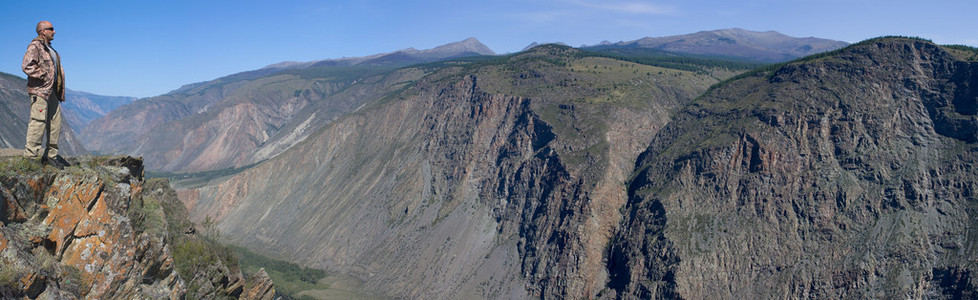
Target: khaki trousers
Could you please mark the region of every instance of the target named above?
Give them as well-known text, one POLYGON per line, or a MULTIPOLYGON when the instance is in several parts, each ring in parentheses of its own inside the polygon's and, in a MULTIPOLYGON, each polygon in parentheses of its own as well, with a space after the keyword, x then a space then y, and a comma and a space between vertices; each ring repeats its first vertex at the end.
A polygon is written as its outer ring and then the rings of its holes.
POLYGON ((31 109, 30 118, 28 124, 25 149, 25 155, 31 157, 40 158, 43 154, 41 145, 45 132, 48 137, 47 150, 47 156, 52 158, 58 155, 58 144, 62 123, 59 98, 53 95, 48 99, 35 95, 30 95, 31 105, 31 109))

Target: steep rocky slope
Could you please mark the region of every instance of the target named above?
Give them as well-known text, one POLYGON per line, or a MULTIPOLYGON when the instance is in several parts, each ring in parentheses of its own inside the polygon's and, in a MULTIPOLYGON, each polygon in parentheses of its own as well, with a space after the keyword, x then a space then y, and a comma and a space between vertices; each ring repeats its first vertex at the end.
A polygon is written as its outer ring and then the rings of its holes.
MULTIPOLYGON (((30 112, 30 102, 26 89, 27 83, 25 79, 5 73, 0 73, 0 148, 18 148, 23 149, 26 141, 27 124, 30 112)), ((63 154, 70 155, 85 154, 87 151, 75 134, 71 123, 65 122, 62 128, 62 132, 59 143, 59 149, 63 154)), ((63 108, 63 116, 72 113, 63 108)))
POLYGON ((258 252, 361 277, 367 289, 405 298, 517 298, 554 295, 570 298, 591 297, 605 285, 604 250, 620 218, 618 209, 625 203, 625 183, 637 156, 672 113, 718 80, 708 74, 661 68, 595 56, 570 48, 550 45, 490 61, 443 68, 413 84, 333 123, 279 156, 247 170, 218 185, 180 192, 194 218, 216 217, 219 229, 231 240, 258 252))
POLYGON ((470 39, 428 50, 409 49, 361 59, 350 59, 276 65, 257 70, 231 75, 208 82, 189 85, 165 95, 141 100, 118 109, 92 122, 80 135, 88 148, 100 153, 117 153, 144 157, 148 168, 161 171, 194 172, 246 166, 266 159, 290 147, 317 129, 360 107, 367 101, 402 88, 405 82, 413 81, 424 74, 393 72, 397 67, 455 57, 493 54, 476 40, 470 39))
POLYGON ((975 277, 978 259, 978 205, 974 195, 978 187, 976 117, 978 102, 978 69, 974 49, 944 48, 919 39, 885 38, 866 41, 839 51, 764 70, 718 86, 683 110, 655 139, 639 161, 637 172, 630 184, 622 226, 611 243, 608 259, 610 282, 606 296, 652 298, 974 298, 978 293, 978 281, 975 277))
MULTIPOLYGON (((0 280, 0 298, 76 299, 81 298, 100 299, 249 297, 253 299, 270 299, 275 293, 267 276, 259 276, 246 283, 240 272, 226 258, 215 256, 211 244, 192 234, 185 234, 191 225, 186 219, 186 212, 164 180, 143 181, 142 176, 142 162, 131 157, 69 158, 76 165, 61 171, 18 157, 2 157, 0 161, 0 280)), ((19 154, 13 149, 2 149, 2 156, 19 154)))

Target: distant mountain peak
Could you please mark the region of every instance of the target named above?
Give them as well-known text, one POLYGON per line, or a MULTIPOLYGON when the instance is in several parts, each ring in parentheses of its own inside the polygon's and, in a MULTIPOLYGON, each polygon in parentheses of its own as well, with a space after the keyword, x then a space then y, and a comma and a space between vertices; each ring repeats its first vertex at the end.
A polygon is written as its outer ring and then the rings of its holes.
POLYGON ((525 51, 542 45, 553 44, 555 44, 565 46, 569 46, 568 44, 561 42, 547 42, 543 43, 533 42, 527 46, 520 51, 525 51))
POLYGON ((443 45, 427 50, 419 51, 422 53, 441 53, 452 54, 475 53, 481 55, 495 55, 497 54, 473 36, 464 40, 443 45))
POLYGON ((336 59, 329 59, 306 62, 300 62, 290 61, 271 64, 264 67, 261 69, 277 69, 304 68, 325 63, 354 65, 382 58, 393 55, 404 54, 412 56, 417 56, 422 60, 429 61, 433 59, 445 59, 457 57, 477 55, 496 55, 496 53, 473 36, 461 41, 446 44, 430 49, 421 50, 411 47, 391 52, 377 54, 360 57, 348 57, 336 59))
POLYGON ((734 57, 766 62, 780 62, 817 53, 839 49, 849 44, 845 42, 811 37, 793 37, 774 31, 753 31, 740 28, 717 29, 689 34, 660 37, 646 37, 638 40, 621 42, 610 45, 603 44, 598 46, 615 46, 648 48, 679 53, 734 57))

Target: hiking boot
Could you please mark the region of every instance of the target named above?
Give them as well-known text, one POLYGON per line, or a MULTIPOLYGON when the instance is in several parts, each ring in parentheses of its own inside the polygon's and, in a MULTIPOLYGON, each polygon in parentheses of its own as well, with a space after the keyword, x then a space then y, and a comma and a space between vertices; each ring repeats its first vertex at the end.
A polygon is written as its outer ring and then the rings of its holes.
POLYGON ((59 155, 56 156, 48 159, 48 164, 49 164, 57 168, 62 170, 66 167, 70 166, 70 162, 69 164, 64 158, 59 155))

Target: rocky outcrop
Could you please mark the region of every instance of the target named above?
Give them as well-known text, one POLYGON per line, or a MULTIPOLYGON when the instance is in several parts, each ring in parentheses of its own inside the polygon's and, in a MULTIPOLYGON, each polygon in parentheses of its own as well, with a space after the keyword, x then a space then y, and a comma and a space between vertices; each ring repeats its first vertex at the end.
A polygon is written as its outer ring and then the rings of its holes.
POLYGON ((917 39, 886 38, 866 41, 843 50, 783 65, 722 84, 693 103, 659 133, 639 162, 638 171, 630 185, 624 220, 608 252, 609 296, 620 298, 972 298, 978 294, 976 237, 975 169, 978 155, 974 137, 976 62, 957 59, 948 49, 917 39))
POLYGON ((275 291, 271 279, 264 269, 260 269, 259 272, 252 277, 250 285, 251 287, 242 295, 241 299, 271 300, 275 298, 275 291))
MULTIPOLYGON (((19 157, 0 158, 0 251, 0 296, 7 298, 15 297, 68 299, 75 298, 105 299, 112 298, 191 298, 236 297, 244 294, 245 286, 240 271, 232 272, 220 259, 212 260, 177 255, 186 248, 201 245, 190 242, 201 237, 184 237, 181 229, 191 224, 168 212, 179 203, 165 181, 144 181, 141 160, 130 157, 99 157, 69 158, 74 165, 62 171, 19 157)), ((275 293, 267 281, 256 291, 249 287, 248 292, 260 297, 275 293)))

